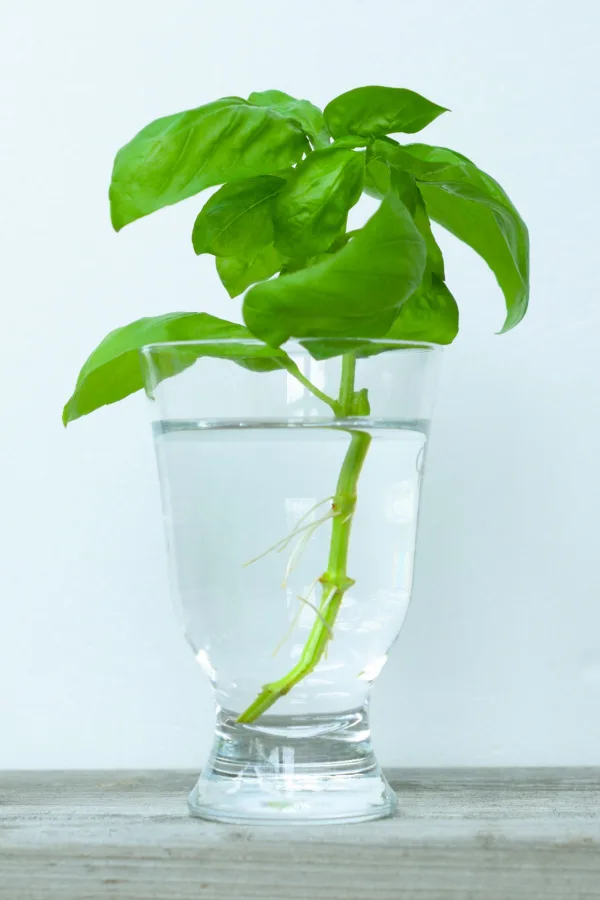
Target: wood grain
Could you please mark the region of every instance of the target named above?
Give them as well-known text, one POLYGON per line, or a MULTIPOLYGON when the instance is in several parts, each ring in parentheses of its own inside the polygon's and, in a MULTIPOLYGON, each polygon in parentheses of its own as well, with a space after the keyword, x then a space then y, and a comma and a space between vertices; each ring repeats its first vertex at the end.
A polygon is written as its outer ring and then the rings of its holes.
POLYGON ((600 897, 600 769, 468 770, 392 771, 391 778, 400 798, 398 814, 392 819, 356 825, 278 828, 271 826, 248 828, 213 824, 188 817, 184 799, 196 776, 185 772, 0 773, 0 900, 95 900, 102 897, 123 900, 333 900, 526 900, 586 900, 600 897))

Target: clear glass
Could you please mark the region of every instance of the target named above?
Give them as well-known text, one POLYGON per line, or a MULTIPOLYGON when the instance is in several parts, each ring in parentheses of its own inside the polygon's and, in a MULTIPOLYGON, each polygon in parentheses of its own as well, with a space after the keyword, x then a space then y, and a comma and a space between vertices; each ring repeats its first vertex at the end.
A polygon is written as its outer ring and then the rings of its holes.
POLYGON ((286 344, 284 352, 259 350, 258 342, 187 342, 150 345, 142 351, 146 388, 151 405, 173 592, 187 640, 213 688, 218 710, 212 753, 188 802, 193 815, 230 822, 362 821, 392 813, 396 802, 371 748, 368 714, 369 691, 403 625, 410 598, 420 493, 440 347, 436 345, 318 340, 286 344))

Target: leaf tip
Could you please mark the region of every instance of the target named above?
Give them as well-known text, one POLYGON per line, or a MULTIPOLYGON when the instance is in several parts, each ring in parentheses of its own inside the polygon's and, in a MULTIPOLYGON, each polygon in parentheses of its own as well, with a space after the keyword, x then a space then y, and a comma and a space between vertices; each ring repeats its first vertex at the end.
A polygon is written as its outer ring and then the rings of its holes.
POLYGON ((71 415, 71 399, 65 405, 63 409, 62 416, 62 425, 66 428, 73 419, 71 415))
POLYGON ((521 302, 512 304, 508 311, 506 318, 502 327, 496 334, 499 335, 506 334, 520 324, 526 314, 529 303, 529 293, 527 290, 521 298, 521 302))
POLYGON ((110 216, 111 224, 113 229, 117 234, 127 224, 123 216, 121 215, 116 206, 111 199, 110 206, 110 216))
POLYGON ((108 194, 111 224, 115 232, 119 232, 125 224, 124 218, 119 210, 119 206, 117 202, 117 195, 113 175, 109 188, 108 194))
POLYGON ((450 108, 444 107, 437 104, 431 104, 434 108, 433 113, 429 123, 430 124, 438 118, 445 113, 453 112, 450 108))

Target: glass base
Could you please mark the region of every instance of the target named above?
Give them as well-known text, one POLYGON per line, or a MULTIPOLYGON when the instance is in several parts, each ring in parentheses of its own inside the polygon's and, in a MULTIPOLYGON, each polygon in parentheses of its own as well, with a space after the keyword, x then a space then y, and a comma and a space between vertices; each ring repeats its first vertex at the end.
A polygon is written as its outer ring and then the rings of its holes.
POLYGON ((265 715, 252 725, 236 723, 236 714, 226 710, 218 711, 214 745, 208 762, 188 799, 190 814, 206 819, 232 823, 260 824, 360 822, 391 815, 396 807, 396 797, 383 775, 372 750, 366 708, 328 715, 280 716, 265 715))

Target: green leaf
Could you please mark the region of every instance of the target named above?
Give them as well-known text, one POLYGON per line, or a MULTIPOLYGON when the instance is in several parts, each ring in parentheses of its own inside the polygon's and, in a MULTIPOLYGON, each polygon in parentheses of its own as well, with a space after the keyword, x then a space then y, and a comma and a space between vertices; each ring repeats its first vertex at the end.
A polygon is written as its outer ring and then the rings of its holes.
POLYGON ((332 146, 336 148, 353 149, 369 147, 370 139, 355 135, 345 135, 335 140, 332 146))
POLYGON ((382 203, 379 209, 348 244, 328 259, 310 267, 255 286, 246 294, 243 311, 245 322, 253 333, 276 347, 290 337, 381 337, 389 330, 402 305, 421 283, 426 261, 426 248, 409 212, 397 197, 390 195, 382 203))
POLYGON ((227 344, 206 344, 177 349, 172 355, 164 357, 164 368, 159 377, 167 377, 183 370, 202 356, 209 356, 232 359, 237 363, 253 370, 266 371, 278 368, 289 359, 283 351, 274 352, 273 348, 258 344, 234 343, 254 338, 246 327, 202 313, 174 313, 150 318, 143 318, 111 332, 92 353, 82 368, 73 394, 63 410, 63 424, 68 423, 105 405, 114 403, 143 388, 144 383, 139 354, 140 349, 148 344, 175 341, 207 341, 232 340, 227 344))
MULTIPOLYGON (((399 314, 389 330, 379 342, 341 341, 337 345, 331 341, 326 342, 310 341, 303 342, 313 357, 320 360, 354 350, 359 357, 366 358, 380 353, 398 349, 397 344, 386 344, 385 340, 404 341, 409 344, 425 342, 446 345, 452 343, 458 333, 459 325, 459 311, 455 300, 445 284, 434 276, 427 280, 425 278, 421 286, 402 306, 399 314)), ((369 412, 357 412, 356 414, 367 414, 369 412)))
POLYGON ((375 86, 367 86, 348 91, 331 101, 324 110, 326 124, 334 139, 346 135, 357 135, 367 137, 375 137, 392 133, 414 133, 422 129, 447 110, 416 93, 406 89, 375 86))
POLYGON ((310 257, 289 257, 285 259, 281 269, 281 274, 289 274, 311 266, 328 259, 332 254, 336 253, 346 245, 361 229, 343 233, 336 238, 326 252, 310 257))
POLYGON ((271 243, 270 245, 260 249, 252 260, 216 257, 216 267, 221 281, 232 298, 242 294, 250 285, 270 278, 281 269, 284 263, 284 259, 271 243))
MULTIPOLYGON (((284 275, 290 274, 308 268, 329 258, 331 253, 327 252, 312 257, 292 258, 286 259, 281 269, 281 274, 284 275)), ((336 251, 331 251, 332 253, 336 251)))
POLYGON ((363 388, 358 391, 354 392, 352 400, 352 405, 351 416, 367 416, 371 414, 370 405, 367 388, 363 388))
POLYGON ((391 185, 391 170, 387 161, 380 156, 371 156, 367 155, 367 161, 365 169, 365 180, 364 189, 367 194, 377 199, 382 199, 389 192, 391 185))
POLYGON ((249 102, 261 107, 267 107, 275 110, 285 116, 294 119, 302 128, 315 148, 327 146, 330 142, 330 137, 326 127, 322 111, 317 107, 307 100, 299 100, 282 91, 274 90, 268 90, 261 92, 253 92, 249 97, 249 102))
POLYGON ((216 256, 233 257, 251 261, 256 257, 258 251, 273 242, 274 236, 272 213, 274 199, 286 183, 284 179, 272 176, 262 176, 232 183, 223 186, 208 200, 195 221, 192 240, 196 254, 210 253, 216 256))
POLYGON ((443 257, 441 250, 434 237, 424 201, 420 192, 413 174, 397 167, 391 167, 385 157, 371 151, 367 154, 366 179, 367 190, 373 196, 380 198, 384 196, 391 190, 395 192, 410 211, 417 227, 424 238, 427 248, 427 262, 426 273, 434 274, 443 281, 445 276, 443 257))
POLYGON ((411 296, 401 308, 398 316, 385 337, 395 340, 419 341, 450 345, 458 333, 459 323, 459 311, 455 300, 448 288, 442 281, 434 276, 428 285, 423 284, 420 289, 411 296))
POLYGON ((275 245, 284 255, 292 257, 310 257, 326 251, 335 239, 345 228, 348 211, 358 200, 362 192, 364 169, 364 152, 333 148, 313 152, 297 166, 287 183, 278 195, 274 204, 275 245))
POLYGON ((306 137, 296 121, 268 108, 259 107, 239 98, 230 97, 184 112, 158 119, 147 126, 116 154, 109 194, 113 227, 118 231, 126 225, 157 210, 185 199, 210 186, 271 173, 298 162, 309 148, 306 137))
POLYGON ((368 152, 368 160, 384 160, 391 166, 408 171, 416 177, 425 176, 434 171, 440 171, 448 166, 463 163, 474 165, 470 159, 456 151, 441 147, 422 144, 401 145, 394 139, 387 137, 383 137, 372 142, 368 152))
POLYGON ((433 234, 430 221, 421 192, 417 189, 418 198, 415 210, 413 216, 416 226, 423 237, 427 248, 427 255, 426 274, 431 274, 443 282, 445 278, 445 269, 442 251, 437 242, 433 234))
POLYGON ((408 208, 419 231, 425 241, 427 249, 427 262, 425 275, 432 274, 443 282, 445 275, 443 258, 441 250, 435 239, 431 229, 431 225, 424 201, 415 179, 410 173, 397 169, 391 169, 391 188, 408 208))
POLYGON ((502 332, 507 331, 519 323, 527 310, 529 294, 529 239, 526 225, 504 191, 497 182, 464 157, 446 149, 416 144, 403 147, 391 157, 404 167, 412 167, 429 216, 475 250, 488 264, 494 273, 505 296, 507 315, 502 332))

